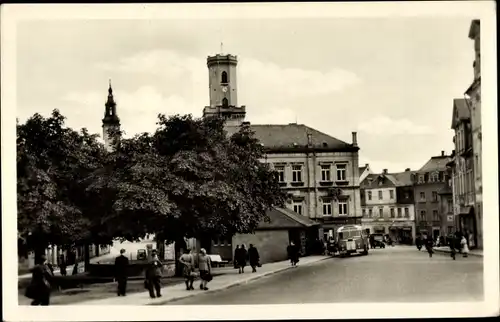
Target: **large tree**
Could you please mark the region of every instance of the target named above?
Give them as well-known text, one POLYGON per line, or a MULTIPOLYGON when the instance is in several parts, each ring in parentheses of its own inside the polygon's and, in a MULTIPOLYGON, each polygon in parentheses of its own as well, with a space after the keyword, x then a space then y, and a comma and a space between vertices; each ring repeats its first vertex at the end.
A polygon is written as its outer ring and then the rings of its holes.
POLYGON ((263 157, 262 148, 248 127, 242 127, 240 131, 230 138, 224 130, 223 119, 194 119, 190 115, 166 117, 160 114, 157 131, 153 135, 141 134, 131 139, 122 139, 115 148, 115 152, 103 171, 98 175, 89 187, 89 191, 96 197, 105 195, 111 198, 105 201, 112 204, 102 223, 113 230, 110 234, 121 235, 128 239, 140 238, 149 233, 154 233, 166 241, 176 241, 184 237, 197 237, 201 235, 226 236, 238 233, 248 233, 254 230, 260 221, 267 219, 265 212, 273 206, 281 206, 285 198, 272 171, 258 160, 263 157))
POLYGON ((97 142, 95 135, 90 135, 84 128, 79 133, 63 125, 65 118, 55 109, 49 118, 45 118, 38 114, 34 115, 23 124, 17 124, 17 180, 18 230, 19 236, 27 241, 29 248, 34 249, 36 255, 40 255, 49 244, 68 245, 91 239, 92 223, 85 211, 80 205, 85 204, 81 181, 101 167, 106 156, 106 152, 101 144, 97 142))

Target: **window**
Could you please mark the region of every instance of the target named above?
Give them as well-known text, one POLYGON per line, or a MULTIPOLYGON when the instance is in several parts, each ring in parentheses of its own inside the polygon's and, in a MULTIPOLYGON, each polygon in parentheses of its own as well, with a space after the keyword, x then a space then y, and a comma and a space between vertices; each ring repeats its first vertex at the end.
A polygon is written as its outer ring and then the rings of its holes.
POLYGON ((423 210, 421 211, 420 212, 420 220, 422 221, 426 221, 426 212, 427 211, 423 210))
POLYGON ((435 172, 431 174, 430 178, 430 182, 438 182, 439 180, 439 173, 435 172))
POLYGON ((407 208, 404 208, 405 216, 407 218, 409 218, 409 208, 405 207, 407 208))
POLYGON ((295 182, 302 182, 302 165, 293 165, 292 168, 292 181, 295 182))
POLYGON ((397 210, 398 214, 398 218, 401 218, 402 216, 402 208, 398 208, 397 210))
POLYGON ((438 201, 438 193, 436 191, 432 191, 432 200, 434 201, 438 201))
POLYGON ((340 202, 338 203, 339 215, 346 215, 348 214, 347 203, 345 202, 340 202))
POLYGON ((390 199, 394 199, 394 191, 393 190, 389 190, 390 195, 390 199))
POLYGON ((228 106, 228 100, 227 98, 223 98, 222 102, 222 106, 225 108, 229 107, 228 106))
POLYGON ((346 181, 346 164, 339 164, 336 166, 337 170, 337 181, 346 181))
POLYGON ((276 172, 277 177, 279 182, 284 182, 285 180, 285 167, 280 165, 281 166, 274 166, 274 168, 276 172))
POLYGON ((332 214, 332 205, 331 200, 323 200, 323 215, 326 216, 331 216, 332 214))
POLYGON ((448 199, 447 201, 448 213, 453 213, 453 201, 452 199, 448 199))
POLYGON ((381 208, 379 208, 379 218, 383 218, 383 209, 381 208))
POLYGON ((293 209, 296 213, 301 214, 302 214, 302 202, 300 201, 294 201, 293 204, 293 209))
POLYGON ((228 79, 227 74, 225 71, 223 71, 221 77, 221 83, 228 83, 228 79))
POLYGON ((433 210, 433 221, 440 221, 439 214, 437 210, 433 210))
POLYGON ((378 199, 381 200, 383 199, 383 192, 384 191, 380 190, 378 192, 378 199))
POLYGON ((368 200, 372 200, 372 193, 373 192, 369 191, 367 193, 368 200))
POLYGON ((330 166, 331 165, 322 165, 321 168, 321 180, 324 181, 331 181, 330 166))
POLYGON ((425 201, 426 200, 425 193, 426 192, 420 192, 420 201, 425 201))
POLYGON ((419 175, 418 179, 418 183, 424 183, 425 182, 425 178, 424 175, 419 175))
POLYGON ((395 216, 395 209, 394 208, 390 208, 390 214, 391 218, 394 218, 395 216))
POLYGON ((371 207, 368 212, 368 217, 371 218, 373 217, 373 210, 371 207))
POLYGON ((362 209, 362 217, 366 217, 366 209, 362 209))
POLYGON ((448 226, 447 228, 448 232, 448 236, 449 235, 453 233, 453 227, 452 226, 448 226))

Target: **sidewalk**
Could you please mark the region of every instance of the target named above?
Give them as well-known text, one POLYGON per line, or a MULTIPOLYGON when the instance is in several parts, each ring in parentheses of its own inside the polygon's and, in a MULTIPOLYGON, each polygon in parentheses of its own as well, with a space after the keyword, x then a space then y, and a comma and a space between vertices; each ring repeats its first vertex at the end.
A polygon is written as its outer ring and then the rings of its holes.
MULTIPOLYGON (((245 284, 253 280, 292 268, 289 261, 278 262, 266 264, 259 268, 257 273, 251 273, 251 267, 247 266, 245 274, 238 274, 237 270, 233 268, 223 268, 226 273, 216 277, 208 284, 209 290, 205 291, 199 290, 199 279, 194 282, 195 291, 187 291, 183 283, 162 288, 162 297, 159 299, 151 299, 147 291, 128 295, 125 297, 118 297, 118 296, 100 300, 80 302, 74 305, 159 305, 176 300, 190 297, 202 294, 218 291, 242 284, 245 284)), ((300 266, 312 264, 332 257, 328 256, 309 256, 300 258, 299 267, 294 269, 300 269, 300 266)))
MULTIPOLYGON (((483 250, 474 249, 469 251, 468 255, 472 256, 476 256, 483 257, 483 250)), ((451 253, 451 252, 450 248, 446 246, 447 247, 437 247, 433 248, 435 252, 451 253)), ((461 254, 457 252, 457 255, 461 255, 461 254)))

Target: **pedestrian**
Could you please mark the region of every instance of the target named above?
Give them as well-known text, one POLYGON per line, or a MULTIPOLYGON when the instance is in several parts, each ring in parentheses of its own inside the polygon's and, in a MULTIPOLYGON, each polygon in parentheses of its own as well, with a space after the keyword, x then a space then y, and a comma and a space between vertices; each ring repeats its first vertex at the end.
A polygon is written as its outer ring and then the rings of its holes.
POLYGON ((78 262, 75 261, 72 272, 72 275, 77 275, 78 273, 78 262))
POLYGON ((237 260, 238 256, 240 250, 239 245, 236 245, 236 247, 234 252, 233 261, 235 270, 237 268, 239 268, 237 260))
POLYGON ((420 251, 422 247, 422 240, 420 235, 418 235, 415 242, 417 249, 420 251))
POLYGON ((201 282, 200 287, 201 290, 208 290, 207 285, 207 283, 211 281, 213 277, 212 276, 211 271, 212 267, 210 258, 207 254, 205 249, 201 247, 200 252, 200 254, 198 260, 198 264, 200 275, 201 282))
POLYGON ((469 249, 467 242, 467 238, 466 240, 465 236, 462 236, 462 238, 460 242, 461 247, 462 251, 463 257, 468 257, 469 249))
POLYGON ((244 269, 246 265, 247 259, 248 254, 244 244, 242 244, 240 248, 238 253, 236 254, 237 256, 237 263, 239 271, 239 275, 240 274, 244 273, 244 269))
POLYGON ((371 249, 374 249, 375 242, 374 237, 373 235, 370 235, 369 240, 370 245, 371 249))
POLYGON ((161 280, 163 268, 163 264, 161 262, 158 258, 156 251, 153 251, 151 260, 148 264, 146 271, 146 278, 147 286, 151 298, 155 298, 155 290, 156 292, 156 297, 161 297, 161 280))
POLYGON ((59 263, 60 272, 61 276, 66 276, 67 274, 67 263, 66 263, 64 255, 61 255, 60 258, 60 265, 59 263))
POLYGON ((50 301, 50 297, 51 289, 53 281, 53 274, 47 264, 47 259, 45 255, 41 255, 38 261, 36 266, 31 270, 32 274, 32 279, 26 290, 25 296, 33 300, 31 303, 32 306, 48 306, 50 301))
POLYGON ((120 256, 116 257, 115 262, 115 278, 117 282, 117 295, 120 296, 126 296, 127 278, 127 272, 129 263, 129 259, 124 255, 126 251, 125 249, 121 249, 120 252, 120 256))
POLYGON ((292 240, 287 248, 288 257, 289 257, 291 264, 292 267, 295 267, 299 261, 299 250, 298 248, 292 240))
POLYGON ((432 257, 433 251, 433 242, 432 238, 433 237, 427 236, 425 246, 429 254, 429 257, 432 257))
POLYGON ((185 279, 186 289, 187 290, 194 290, 193 284, 196 273, 195 272, 195 264, 193 255, 190 253, 189 249, 185 249, 184 254, 180 257, 179 261, 183 266, 183 275, 185 279))
POLYGON ((256 267, 258 267, 260 258, 258 251, 252 244, 249 245, 248 254, 250 266, 252 267, 252 273, 253 273, 257 272, 256 267))
POLYGON ((448 244, 450 248, 450 254, 453 260, 456 260, 455 239, 454 241, 453 235, 449 235, 447 239, 448 239, 448 244))

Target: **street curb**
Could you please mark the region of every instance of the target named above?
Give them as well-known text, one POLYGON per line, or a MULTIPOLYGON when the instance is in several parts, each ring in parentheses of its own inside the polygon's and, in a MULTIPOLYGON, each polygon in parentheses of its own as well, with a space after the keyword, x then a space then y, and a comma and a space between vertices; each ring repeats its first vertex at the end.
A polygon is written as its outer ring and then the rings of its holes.
MULTIPOLYGON (((449 250, 434 249, 435 252, 447 253, 451 253, 451 251, 449 250)), ((469 252, 468 255, 470 256, 483 257, 485 256, 481 254, 473 253, 469 252)), ((461 253, 457 252, 456 254, 457 256, 461 255, 461 253)))
MULTIPOLYGON (((203 294, 214 293, 244 284, 247 284, 248 282, 257 280, 261 278, 281 272, 293 268, 292 266, 289 266, 281 268, 268 272, 264 273, 261 275, 256 275, 249 278, 243 281, 238 281, 216 289, 210 289, 202 293, 200 292, 187 294, 159 302, 154 302, 145 305, 162 305, 182 299, 194 297, 203 294)), ((313 262, 302 265, 305 266, 323 261, 333 257, 325 257, 313 262)))

